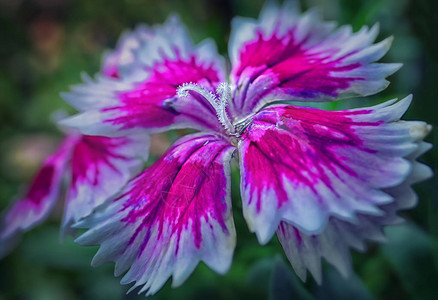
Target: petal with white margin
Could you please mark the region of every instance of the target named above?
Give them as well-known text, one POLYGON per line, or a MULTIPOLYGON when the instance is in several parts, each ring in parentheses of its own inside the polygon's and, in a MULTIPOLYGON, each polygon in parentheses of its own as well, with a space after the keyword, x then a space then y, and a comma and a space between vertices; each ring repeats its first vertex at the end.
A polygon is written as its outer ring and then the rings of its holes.
POLYGON ((354 223, 341 220, 331 217, 323 232, 318 234, 309 234, 301 231, 287 222, 281 222, 277 230, 277 234, 287 256, 298 276, 304 281, 308 270, 319 284, 321 281, 321 258, 325 258, 329 263, 336 267, 341 274, 345 277, 351 274, 351 261, 349 250, 351 248, 362 252, 366 250, 366 241, 382 242, 386 240, 382 232, 384 226, 399 224, 403 220, 395 214, 401 209, 411 208, 415 204, 417 195, 412 190, 411 185, 431 177, 433 172, 428 167, 416 161, 418 157, 430 148, 430 144, 422 142, 414 152, 406 158, 413 163, 413 167, 407 179, 398 186, 383 190, 394 198, 394 202, 380 207, 385 214, 378 216, 374 216, 359 214, 354 223))
POLYGON ((350 26, 343 26, 336 29, 336 24, 322 21, 318 13, 312 10, 301 15, 296 1, 287 1, 282 8, 271 1, 264 8, 258 20, 243 18, 236 18, 233 23, 229 49, 232 65, 231 79, 236 87, 233 104, 230 108, 234 117, 240 119, 258 110, 268 102, 282 100, 305 101, 329 101, 356 95, 369 95, 377 93, 389 84, 385 78, 400 68, 401 64, 379 64, 374 62, 380 59, 388 50, 391 44, 392 37, 373 45, 378 33, 378 26, 370 28, 364 27, 354 34, 350 26))
POLYGON ((77 140, 77 136, 68 136, 61 144, 57 151, 46 159, 41 168, 35 177, 26 194, 13 204, 11 208, 6 212, 0 236, 0 241, 3 241, 18 233, 29 229, 44 220, 50 212, 59 196, 59 191, 62 181, 63 176, 65 173, 66 164, 70 158, 72 149, 77 140))
POLYGON ((123 91, 132 88, 132 79, 136 77, 139 71, 137 67, 133 67, 132 64, 135 60, 135 51, 140 47, 141 43, 153 39, 154 31, 144 26, 139 26, 134 30, 123 33, 119 40, 115 49, 105 54, 102 63, 101 74, 96 81, 83 72, 82 77, 83 84, 73 86, 70 92, 61 94, 64 100, 80 111, 83 111, 97 108, 101 108, 111 103, 110 99, 114 99, 114 91, 123 91))
POLYGON ((333 218, 329 222, 323 232, 318 234, 310 234, 302 232, 297 228, 285 222, 281 222, 277 232, 278 237, 289 260, 298 276, 305 282, 307 270, 312 274, 318 284, 321 284, 322 279, 321 272, 321 259, 324 258, 331 264, 336 267, 341 274, 346 278, 352 272, 349 248, 360 244, 363 248, 356 249, 364 251, 365 247, 364 244, 365 240, 371 240, 382 243, 385 239, 381 231, 381 223, 377 223, 365 216, 358 216, 357 224, 350 223, 333 218))
POLYGON ((132 289, 141 286, 140 293, 146 291, 148 296, 158 291, 169 277, 173 276, 173 287, 183 283, 199 262, 203 261, 216 272, 224 273, 230 268, 235 242, 235 230, 231 214, 230 191, 230 172, 229 161, 235 148, 219 136, 196 134, 182 138, 163 155, 163 157, 130 182, 119 197, 114 200, 103 212, 93 214, 77 226, 91 228, 76 241, 84 245, 102 245, 93 260, 93 266, 109 261, 115 261, 115 274, 119 275, 129 270, 122 279, 122 283, 136 282, 132 289))
POLYGON ((140 41, 140 46, 134 51, 135 59, 132 63, 125 66, 131 75, 120 80, 103 76, 98 77, 95 82, 88 80, 84 86, 75 87, 72 93, 63 95, 66 100, 74 106, 78 106, 85 111, 80 114, 61 121, 63 125, 80 129, 84 134, 112 136, 122 136, 128 132, 137 132, 141 131, 156 132, 167 130, 171 128, 188 128, 216 130, 222 128, 216 117, 213 107, 201 97, 197 95, 192 95, 184 99, 178 99, 176 93, 178 87, 185 83, 196 83, 214 93, 219 83, 224 81, 224 66, 222 58, 218 55, 215 44, 210 40, 204 42, 197 46, 193 45, 184 26, 180 22, 174 15, 163 25, 152 28, 148 37, 140 41), (83 103, 91 103, 88 110, 83 103))
POLYGON ((71 182, 67 193, 66 204, 63 223, 63 233, 67 233, 70 229, 69 227, 80 219, 89 215, 93 210, 119 191, 131 178, 139 172, 147 159, 147 155, 149 150, 149 135, 143 135, 141 136, 135 136, 112 138, 97 136, 82 136, 73 148, 71 163, 71 182))
POLYGON ((325 111, 317 109, 291 106, 280 106, 268 107, 255 116, 243 135, 239 145, 241 161, 241 189, 245 217, 251 230, 255 231, 261 243, 266 243, 272 236, 281 220, 286 221, 303 231, 309 233, 317 233, 322 231, 331 215, 344 220, 354 221, 357 213, 376 215, 385 214, 378 206, 393 202, 395 198, 383 189, 396 187, 406 180, 413 167, 408 156, 417 150, 421 141, 430 130, 430 126, 423 122, 399 120, 410 104, 411 96, 398 102, 392 100, 373 107, 341 111, 325 111))
POLYGON ((123 33, 118 42, 116 48, 112 51, 110 51, 104 56, 102 64, 102 74, 109 77, 114 78, 120 78, 121 74, 120 69, 127 65, 132 64, 135 60, 135 56, 134 52, 140 47, 142 41, 153 37, 153 31, 150 31, 146 28, 139 26, 133 31, 128 31, 123 33))

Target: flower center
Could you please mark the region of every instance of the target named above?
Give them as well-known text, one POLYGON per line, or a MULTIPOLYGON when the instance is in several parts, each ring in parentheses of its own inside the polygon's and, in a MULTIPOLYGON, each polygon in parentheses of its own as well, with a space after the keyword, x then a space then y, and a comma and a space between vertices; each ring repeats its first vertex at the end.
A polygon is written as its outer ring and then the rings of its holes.
POLYGON ((180 99, 188 96, 190 91, 195 92, 201 95, 214 109, 217 117, 219 121, 225 129, 227 133, 232 136, 238 136, 238 134, 229 117, 226 110, 226 107, 231 99, 231 89, 229 85, 225 83, 220 83, 216 91, 216 94, 199 85, 195 83, 185 83, 177 88, 177 95, 180 99))

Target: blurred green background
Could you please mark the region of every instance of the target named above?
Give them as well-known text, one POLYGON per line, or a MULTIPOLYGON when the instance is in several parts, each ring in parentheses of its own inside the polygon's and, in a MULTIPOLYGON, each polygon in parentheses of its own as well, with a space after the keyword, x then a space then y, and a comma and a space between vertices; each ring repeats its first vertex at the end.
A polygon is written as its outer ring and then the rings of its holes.
MULTIPOLYGON (((226 55, 231 18, 236 15, 257 17, 264 0, 190 0, 186 1, 132 0, 117 1, 101 0, 14 0, 0 0, 0 211, 4 210, 23 190, 43 159, 52 151, 61 137, 53 122, 53 113, 61 109, 74 113, 61 99, 59 93, 80 82, 80 72, 94 74, 99 70, 102 54, 106 49, 114 47, 118 37, 126 28, 131 28, 140 23, 162 23, 171 12, 177 12, 188 26, 194 40, 198 42, 207 37, 215 38, 221 53, 226 55)), ((409 221, 404 225, 387 229, 388 243, 381 245, 370 244, 366 254, 353 253, 353 262, 357 276, 347 280, 342 278, 332 267, 324 266, 324 284, 318 287, 312 279, 303 284, 297 279, 276 239, 262 248, 248 231, 241 214, 238 173, 233 170, 233 202, 238 241, 231 270, 225 276, 217 275, 201 263, 182 287, 172 290, 169 283, 152 299, 374 299, 438 299, 438 182, 436 177, 416 186, 421 201, 414 210, 402 213, 409 221)), ((394 45, 383 61, 404 63, 404 67, 389 79, 392 83, 388 89, 376 96, 332 104, 330 108, 365 105, 414 93, 414 102, 405 118, 425 120, 436 128, 426 140, 437 143, 438 83, 438 0, 307 0, 302 2, 303 7, 319 7, 326 19, 336 20, 341 24, 352 24, 355 29, 378 22, 382 25, 379 40, 390 35, 395 37, 394 45)), ((0 299, 144 299, 135 293, 125 295, 127 289, 114 278, 111 263, 94 269, 89 265, 96 248, 84 248, 74 244, 71 238, 59 243, 59 225, 62 209, 61 203, 46 222, 25 234, 22 241, 12 254, 0 261, 0 299)), ((180 132, 155 137, 152 152, 152 160, 156 158, 180 132)), ((437 171, 437 152, 434 148, 421 159, 437 171)))

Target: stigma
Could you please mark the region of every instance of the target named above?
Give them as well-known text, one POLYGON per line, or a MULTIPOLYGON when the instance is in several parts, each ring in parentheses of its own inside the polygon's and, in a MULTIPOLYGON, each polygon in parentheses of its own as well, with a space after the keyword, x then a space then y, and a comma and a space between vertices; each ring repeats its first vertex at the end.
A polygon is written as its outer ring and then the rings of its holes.
POLYGON ((233 136, 237 136, 240 134, 236 130, 228 115, 226 108, 230 101, 232 97, 231 89, 228 83, 222 82, 224 83, 220 83, 216 90, 216 94, 199 85, 195 83, 185 83, 177 88, 177 94, 178 98, 184 98, 189 96, 189 91, 197 93, 203 97, 214 109, 218 120, 224 128, 228 135, 233 136))

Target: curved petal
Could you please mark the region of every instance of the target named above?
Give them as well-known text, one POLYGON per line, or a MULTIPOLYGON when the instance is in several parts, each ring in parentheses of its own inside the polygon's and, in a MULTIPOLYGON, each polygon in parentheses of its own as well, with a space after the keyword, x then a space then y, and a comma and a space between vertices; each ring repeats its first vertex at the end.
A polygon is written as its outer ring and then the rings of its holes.
POLYGON ((119 275, 130 269, 122 279, 122 283, 136 282, 132 289, 142 285, 140 292, 147 291, 147 295, 155 294, 172 275, 174 286, 181 285, 201 260, 218 273, 224 273, 229 269, 235 244, 235 231, 231 214, 230 191, 230 174, 229 161, 234 149, 228 142, 217 136, 196 134, 188 136, 182 139, 169 149, 163 157, 130 182, 121 195, 102 213, 94 214, 78 225, 91 228, 85 234, 78 238, 77 242, 84 245, 102 245, 93 260, 93 266, 109 261, 116 262, 115 274, 119 275))
POLYGON ((146 28, 142 26, 138 26, 134 31, 128 31, 123 33, 118 42, 116 47, 113 51, 109 51, 103 58, 102 67, 101 73, 106 76, 112 78, 121 78, 123 73, 122 74, 121 70, 124 66, 132 64, 135 60, 135 51, 141 46, 141 42, 152 38, 154 33, 146 28))
POLYGON ((115 49, 105 54, 102 61, 101 74, 96 81, 83 72, 82 77, 83 84, 73 86, 70 92, 61 94, 65 101, 80 111, 86 111, 92 109, 98 109, 107 106, 111 99, 115 97, 114 93, 118 91, 124 91, 132 88, 132 82, 139 73, 138 68, 133 66, 135 59, 135 53, 143 42, 152 40, 155 32, 144 26, 139 26, 134 30, 123 33, 119 40, 115 49))
POLYGON ((371 240, 379 242, 383 242, 385 239, 379 223, 372 223, 373 220, 365 216, 358 216, 358 225, 342 221, 334 218, 330 220, 323 232, 319 234, 309 234, 301 231, 297 228, 285 222, 281 222, 277 232, 278 237, 289 260, 298 276, 305 282, 307 269, 319 285, 322 280, 321 267, 321 259, 324 258, 331 264, 336 267, 341 274, 345 277, 351 274, 352 270, 349 248, 357 245, 361 247, 357 250, 365 250, 365 240, 371 240))
POLYGON ((280 8, 271 0, 261 13, 259 20, 240 18, 234 19, 229 48, 232 65, 232 73, 231 78, 236 87, 232 109, 232 114, 238 119, 255 112, 268 102, 282 100, 305 101, 328 101, 355 95, 372 95, 385 88, 388 84, 385 78, 400 68, 401 64, 381 64, 373 63, 381 58, 388 50, 391 44, 392 37, 374 45, 373 43, 378 33, 378 26, 370 28, 365 27, 353 34, 350 26, 342 26, 337 29, 334 23, 323 22, 315 10, 300 15, 296 2, 287 2, 280 8))
POLYGON ((123 67, 129 69, 130 76, 120 80, 99 76, 95 82, 88 81, 82 90, 86 92, 76 93, 82 88, 77 88, 69 95, 64 95, 67 101, 73 104, 92 101, 83 99, 99 98, 85 112, 62 121, 63 125, 80 129, 83 133, 93 135, 120 136, 133 131, 143 131, 156 132, 174 128, 216 129, 222 128, 211 105, 200 96, 192 95, 184 99, 178 99, 176 93, 178 87, 185 83, 196 83, 209 90, 214 92, 218 84, 224 80, 223 61, 217 53, 215 43, 209 40, 195 47, 191 41, 184 27, 176 17, 172 17, 162 26, 155 27, 144 33, 139 47, 135 52, 135 60, 123 67))
POLYGON ((6 213, 3 222, 3 227, 0 233, 0 244, 9 239, 15 234, 29 229, 44 220, 50 212, 58 198, 59 191, 65 168, 71 154, 72 149, 77 140, 76 136, 71 136, 66 138, 55 153, 48 157, 35 177, 26 194, 13 204, 11 208, 6 213))
POLYGON ((374 216, 359 214, 356 221, 353 223, 333 218, 330 219, 324 231, 319 234, 309 234, 300 230, 287 222, 281 222, 277 232, 278 237, 288 258, 299 277, 304 281, 308 270, 319 284, 321 281, 321 258, 325 258, 328 262, 337 268, 342 275, 346 277, 351 274, 351 260, 349 252, 349 247, 362 252, 366 250, 366 240, 381 242, 385 241, 385 237, 382 232, 382 227, 399 223, 403 220, 396 215, 397 210, 411 208, 416 201, 417 196, 413 191, 410 185, 428 178, 432 177, 432 171, 426 166, 414 160, 426 151, 430 149, 430 144, 422 142, 414 152, 406 158, 414 164, 411 173, 403 183, 395 187, 383 190, 394 198, 394 202, 380 207, 384 214, 381 216, 374 216))
POLYGON ((288 106, 277 106, 265 109, 256 115, 244 134, 239 145, 242 177, 241 186, 245 216, 251 229, 255 231, 261 243, 268 242, 281 220, 287 221, 306 233, 317 233, 322 231, 330 216, 335 216, 340 219, 354 221, 357 213, 380 215, 384 212, 378 206, 393 202, 394 198, 385 189, 394 187, 404 182, 414 166, 407 158, 420 147, 420 142, 430 130, 430 126, 422 122, 398 120, 410 105, 411 96, 397 102, 389 101, 375 107, 341 111, 324 111, 317 109, 288 106))
POLYGON ((84 217, 88 216, 93 210, 119 191, 133 176, 140 171, 147 158, 149 143, 149 135, 113 138, 97 136, 82 136, 74 147, 72 155, 72 168, 71 182, 67 192, 66 205, 63 223, 63 233, 70 231, 70 226, 84 217), (145 154, 139 158, 139 153, 145 154))

